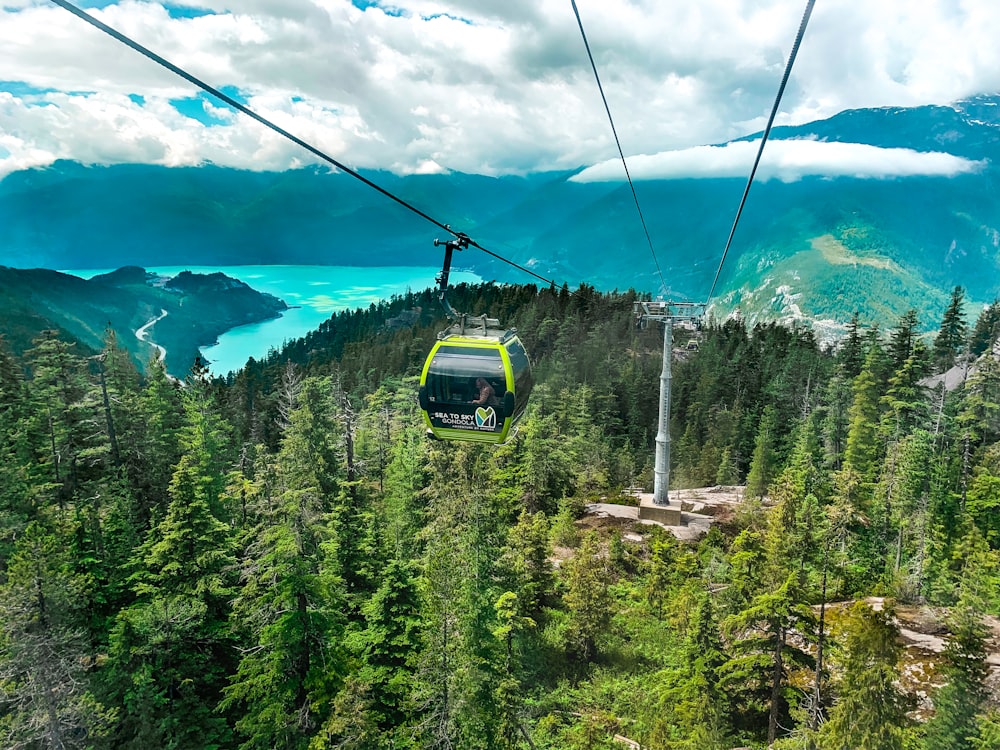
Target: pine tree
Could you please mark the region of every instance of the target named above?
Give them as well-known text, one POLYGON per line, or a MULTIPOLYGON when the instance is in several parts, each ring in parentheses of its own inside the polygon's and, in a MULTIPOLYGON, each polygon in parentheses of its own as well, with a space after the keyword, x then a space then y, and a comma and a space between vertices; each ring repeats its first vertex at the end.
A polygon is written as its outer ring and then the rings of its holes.
POLYGON ((779 723, 787 726, 789 702, 787 690, 790 671, 794 667, 812 667, 812 659, 803 649, 793 644, 793 634, 808 635, 813 631, 814 616, 804 600, 796 571, 777 587, 754 596, 748 606, 726 618, 722 625, 731 638, 731 657, 722 668, 723 684, 731 696, 750 712, 766 710, 767 741, 770 745, 776 740, 779 723))
POLYGON ((582 544, 572 559, 564 566, 567 589, 564 602, 569 612, 569 634, 571 650, 584 661, 590 660, 596 654, 596 640, 609 621, 612 614, 611 600, 608 588, 610 581, 603 561, 598 554, 598 541, 594 532, 585 536, 582 544))
POLYGON ((61 749, 99 747, 109 730, 111 715, 95 698, 88 688, 88 669, 94 665, 87 655, 87 640, 79 619, 77 603, 84 583, 69 572, 69 557, 61 541, 35 521, 23 531, 7 564, 6 577, 0 588, 0 688, 6 705, 0 721, 0 737, 5 747, 44 747, 61 749))
POLYGON ((852 386, 853 399, 849 414, 849 421, 844 461, 845 467, 857 473, 865 480, 871 479, 880 449, 877 432, 879 421, 879 388, 875 373, 876 364, 875 355, 870 354, 861 372, 855 379, 852 386))
POLYGON ((495 604, 502 592, 497 585, 505 517, 493 496, 486 489, 483 478, 489 474, 487 455, 480 446, 452 445, 445 450, 435 447, 429 451, 431 484, 427 489, 429 523, 424 531, 426 544, 422 561, 421 591, 422 651, 420 655, 413 698, 420 714, 419 734, 421 741, 432 746, 477 746, 495 739, 500 718, 494 696, 503 657, 493 633, 496 615, 495 604))
POLYGON ((185 747, 227 742, 231 733, 223 718, 214 713, 226 677, 233 668, 232 649, 226 630, 231 595, 232 545, 229 527, 216 517, 218 475, 212 469, 213 432, 201 420, 202 410, 195 408, 188 412, 192 420, 186 431, 185 452, 173 474, 169 489, 171 501, 165 514, 139 550, 133 582, 137 602, 121 612, 111 635, 109 661, 105 684, 122 709, 121 732, 128 742, 147 747, 185 747))
POLYGON ((823 415, 822 427, 825 461, 825 465, 836 470, 841 469, 847 439, 849 420, 848 414, 853 398, 851 387, 852 380, 837 372, 827 383, 823 398, 823 415))
POLYGON ((35 459, 34 440, 29 437, 27 428, 30 423, 26 393, 21 366, 7 350, 2 334, 0 337, 0 528, 4 532, 0 540, 0 560, 6 560, 10 557, 14 540, 18 538, 27 524, 38 515, 37 488, 32 476, 35 471, 35 459))
POLYGON ((888 542, 895 536, 895 543, 887 546, 887 567, 897 576, 903 576, 897 582, 902 591, 915 598, 922 595, 928 546, 930 489, 933 454, 932 436, 924 430, 916 430, 893 447, 891 460, 887 459, 876 492, 890 526, 888 542))
POLYGON ((1000 336, 1000 299, 995 299, 992 304, 985 307, 978 317, 970 337, 970 354, 974 357, 979 357, 991 348, 1000 336))
POLYGON ((819 518, 818 501, 814 494, 806 490, 807 482, 798 482, 787 469, 776 487, 775 494, 776 503, 767 516, 767 528, 764 539, 764 551, 766 562, 764 573, 767 586, 776 586, 781 584, 790 572, 797 572, 800 584, 806 584, 807 565, 814 561, 819 550, 817 543, 819 518))
POLYGON ((718 619, 710 597, 707 593, 702 593, 697 599, 688 627, 683 646, 684 668, 684 681, 679 693, 676 711, 681 720, 681 728, 688 741, 686 748, 729 748, 729 708, 722 686, 722 670, 727 658, 721 638, 718 619))
POLYGON ((128 424, 135 433, 129 441, 123 438, 127 475, 135 493, 139 508, 141 528, 148 529, 162 518, 169 500, 166 490, 181 454, 180 434, 184 421, 184 410, 178 385, 168 375, 162 360, 155 358, 148 363, 145 385, 138 398, 138 418, 128 424))
POLYGON ((523 649, 520 645, 524 633, 536 627, 535 621, 520 614, 521 608, 517 594, 511 591, 505 591, 494 604, 497 624, 492 633, 501 644, 503 656, 502 676, 498 680, 493 693, 499 716, 498 731, 500 746, 512 750, 520 746, 519 739, 523 736, 531 740, 521 719, 525 702, 524 695, 522 656, 523 649))
MULTIPOLYGON (((522 446, 523 454, 519 459, 521 466, 519 470, 521 482, 519 489, 527 508, 532 512, 543 510, 549 513, 554 512, 557 499, 572 493, 572 483, 569 468, 571 462, 566 446, 567 441, 556 414, 545 414, 542 408, 537 408, 534 415, 529 415, 523 420, 521 430, 524 435, 522 446)), ((544 390, 540 395, 544 398, 544 390)))
POLYGON ((980 358, 974 371, 970 376, 965 385, 963 406, 956 421, 963 434, 963 439, 967 441, 964 459, 968 459, 968 453, 974 446, 995 442, 1000 436, 1000 359, 991 355, 987 355, 980 358))
POLYGON ((733 451, 731 446, 728 445, 723 448, 715 478, 715 484, 722 486, 729 486, 737 484, 739 480, 739 474, 737 465, 733 455, 733 451))
POLYGON ((748 475, 746 492, 748 496, 762 498, 767 494, 776 469, 775 449, 777 444, 776 426, 777 418, 777 411, 770 405, 765 408, 760 421, 748 475))
POLYGON ((5 412, 17 406, 23 398, 24 378, 22 368, 20 364, 11 352, 4 335, 0 333, 0 411, 5 412))
POLYGON ((951 634, 944 651, 943 677, 948 681, 933 695, 935 714, 927 723, 923 744, 924 750, 963 750, 975 748, 979 733, 978 715, 985 704, 988 694, 986 683, 988 668, 986 661, 988 630, 980 614, 966 604, 962 603, 952 611, 949 623, 951 634))
POLYGON ((918 328, 919 322, 916 310, 911 308, 902 316, 894 329, 890 331, 888 349, 889 365, 893 371, 899 371, 907 360, 913 359, 919 340, 919 333, 918 328))
POLYGON ((903 728, 906 723, 906 706, 896 680, 897 666, 902 653, 898 628, 894 623, 892 608, 875 611, 864 602, 859 602, 850 609, 842 677, 837 699, 830 713, 829 719, 820 730, 820 747, 824 750, 901 750, 903 746, 903 728))
POLYGON ((104 431, 98 426, 103 423, 96 395, 89 382, 85 361, 73 351, 74 346, 61 340, 55 331, 44 331, 28 354, 32 375, 29 389, 34 423, 31 430, 34 435, 45 436, 44 443, 39 445, 38 470, 48 481, 55 499, 62 508, 76 500, 82 489, 98 475, 107 459, 109 446, 104 431))
POLYGON ((325 434, 318 428, 310 397, 289 405, 281 448, 275 460, 274 475, 269 482, 273 494, 256 513, 260 523, 250 531, 242 569, 243 586, 232 607, 238 623, 245 623, 251 648, 244 654, 221 703, 222 710, 239 708, 235 728, 246 738, 243 748, 305 748, 317 731, 343 679, 344 659, 337 646, 344 627, 345 592, 335 534, 330 530, 329 500, 323 489, 334 485, 322 474, 329 466, 316 458, 324 453, 325 434))
POLYGON ((118 468, 124 466, 127 449, 134 447, 135 423, 141 421, 138 411, 138 397, 140 389, 139 373, 129 353, 119 342, 115 331, 109 328, 105 332, 104 348, 96 361, 102 394, 102 402, 114 466, 118 468))
POLYGON ((506 543, 501 558, 501 573, 509 590, 516 591, 521 615, 540 622, 544 605, 550 602, 554 594, 554 577, 550 560, 551 546, 549 542, 549 522, 542 511, 531 516, 526 510, 521 513, 517 523, 508 530, 506 543))
POLYGON ((418 533, 425 524, 426 502, 420 490, 427 485, 426 440, 415 430, 403 430, 395 437, 389 450, 389 463, 387 467, 383 499, 386 542, 389 547, 389 556, 407 559, 414 557, 419 551, 418 533))
POLYGON ((102 562, 107 576, 102 588, 102 594, 106 602, 108 617, 103 629, 105 638, 112 628, 116 614, 134 601, 131 583, 132 563, 136 558, 143 540, 139 504, 129 484, 120 471, 107 486, 106 509, 103 520, 102 562))
POLYGON ((974 468, 972 478, 968 489, 966 509, 979 530, 994 549, 1000 548, 1000 444, 994 444, 987 449, 980 464, 974 468))
POLYGON ((847 327, 847 334, 842 341, 838 353, 838 359, 844 375, 847 379, 852 379, 859 374, 864 363, 864 351, 863 340, 860 334, 859 314, 855 312, 852 316, 847 327))
POLYGON ((925 423, 929 408, 925 390, 919 382, 923 374, 915 357, 911 356, 903 364, 890 378, 887 391, 880 401, 883 411, 880 428, 881 433, 891 439, 899 440, 918 426, 925 423))
POLYGON ((972 739, 971 745, 974 750, 993 750, 1000 746, 1000 713, 995 708, 980 716, 978 724, 978 736, 972 739))
POLYGON ((462 546, 450 541, 447 545, 440 538, 429 541, 424 557, 424 572, 421 582, 421 640, 424 644, 414 694, 419 709, 425 718, 423 732, 425 743, 433 747, 453 747, 460 732, 458 703, 462 694, 460 683, 466 644, 462 640, 462 619, 466 615, 463 585, 462 572, 466 567, 462 546))
POLYGON ((395 558, 386 567, 381 586, 364 605, 365 628, 351 637, 350 645, 362 663, 357 672, 358 679, 366 686, 373 725, 385 732, 404 726, 411 716, 408 708, 420 644, 419 600, 416 582, 416 569, 412 564, 395 558))
POLYGON ((729 612, 739 611, 748 605, 751 600, 762 588, 765 574, 766 560, 764 549, 764 535, 760 529, 745 528, 732 541, 729 552, 729 586, 722 592, 726 605, 725 610, 729 612))
POLYGON ((950 368, 954 363, 957 356, 965 349, 968 329, 963 308, 965 291, 961 286, 956 286, 953 291, 950 303, 944 314, 940 328, 933 345, 933 360, 938 371, 942 372, 950 368))

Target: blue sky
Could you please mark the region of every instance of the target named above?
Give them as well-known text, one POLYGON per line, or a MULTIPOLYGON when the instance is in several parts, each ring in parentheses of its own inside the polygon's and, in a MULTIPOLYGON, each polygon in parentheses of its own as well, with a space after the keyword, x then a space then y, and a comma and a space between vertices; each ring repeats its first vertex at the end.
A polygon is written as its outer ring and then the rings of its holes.
MULTIPOLYGON (((229 118, 221 116, 229 111, 212 95, 203 91, 197 91, 192 96, 170 99, 169 104, 180 114, 185 117, 196 121, 207 127, 224 126, 229 122, 229 118)), ((231 86, 219 88, 223 93, 242 104, 247 105, 247 97, 243 96, 238 90, 231 86)), ((136 95, 129 95, 134 99, 136 95)), ((142 105, 145 102, 137 102, 142 105)))
MULTIPOLYGON (((614 142, 569 0, 264 0, 172 2, 92 0, 79 3, 97 17, 335 157, 355 167, 388 169, 401 174, 458 171, 495 175, 587 167, 589 179, 622 179, 614 142)), ((45 0, 2 0, 0 15, 0 175, 69 158, 86 163, 136 162, 181 166, 208 162, 238 168, 280 170, 314 163, 313 157, 45 0)), ((748 166, 745 147, 705 151, 706 144, 721 144, 763 127, 806 0, 701 0, 691 3, 651 0, 577 0, 625 152, 637 162, 639 177, 745 174, 748 166)), ((858 3, 854 0, 822 0, 816 4, 777 122, 797 125, 857 107, 944 104, 977 93, 1000 90, 1000 4, 987 0, 858 3)), ((971 165, 942 158, 858 149, 837 151, 818 141, 786 150, 784 179, 859 165, 878 165, 871 176, 939 170, 967 171, 971 165)))

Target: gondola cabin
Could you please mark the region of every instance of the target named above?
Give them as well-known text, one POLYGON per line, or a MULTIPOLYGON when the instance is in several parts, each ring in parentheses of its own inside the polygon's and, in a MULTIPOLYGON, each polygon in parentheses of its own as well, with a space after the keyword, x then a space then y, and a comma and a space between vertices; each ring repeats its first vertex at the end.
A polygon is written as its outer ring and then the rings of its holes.
POLYGON ((532 386, 529 358, 514 330, 474 330, 454 326, 439 335, 424 365, 419 388, 419 404, 430 432, 438 439, 478 442, 496 444, 505 442, 510 435, 511 428, 524 412, 532 386))

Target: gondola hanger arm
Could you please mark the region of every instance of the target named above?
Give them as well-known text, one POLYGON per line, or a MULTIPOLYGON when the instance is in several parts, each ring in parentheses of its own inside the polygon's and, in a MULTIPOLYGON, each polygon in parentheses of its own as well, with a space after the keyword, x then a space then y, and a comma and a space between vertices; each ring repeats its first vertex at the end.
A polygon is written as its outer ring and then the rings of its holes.
MULTIPOLYGON (((438 297, 450 321, 455 322, 464 316, 455 311, 447 300, 447 293, 453 253, 456 249, 460 251, 470 246, 471 240, 467 234, 458 232, 453 239, 442 240, 435 237, 434 246, 445 245, 445 254, 442 269, 435 278, 438 285, 438 297)), ((446 225, 446 229, 453 231, 446 225)))

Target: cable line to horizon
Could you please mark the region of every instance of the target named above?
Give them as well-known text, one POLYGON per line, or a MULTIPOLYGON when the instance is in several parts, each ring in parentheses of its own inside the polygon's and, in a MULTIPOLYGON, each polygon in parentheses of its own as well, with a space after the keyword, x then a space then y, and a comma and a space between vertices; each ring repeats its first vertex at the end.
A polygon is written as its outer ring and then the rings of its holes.
POLYGON ((667 288, 640 205, 634 185, 631 177, 610 109, 591 50, 577 5, 575 0, 570 0, 581 34, 582 38, 609 121, 611 128, 632 194, 637 211, 660 281, 662 290, 666 293, 667 288))
POLYGON ((760 144, 746 185, 744 190, 718 267, 705 303, 707 309, 713 296, 725 261, 727 256, 763 153, 764 148, 771 130, 786 86, 816 0, 807 0, 807 4, 796 35, 766 126, 763 132, 760 144))
MULTIPOLYGON (((313 145, 279 126, 236 100, 110 26, 97 19, 67 0, 50 0, 54 3, 130 48, 215 97, 226 104, 282 136, 345 173, 357 179, 396 203, 457 238, 465 237, 470 245, 490 256, 511 266, 541 281, 555 289, 558 285, 553 279, 549 279, 516 262, 488 249, 466 235, 453 229, 407 201, 391 192, 313 145)), ((576 293, 567 289, 572 296, 576 293)))

